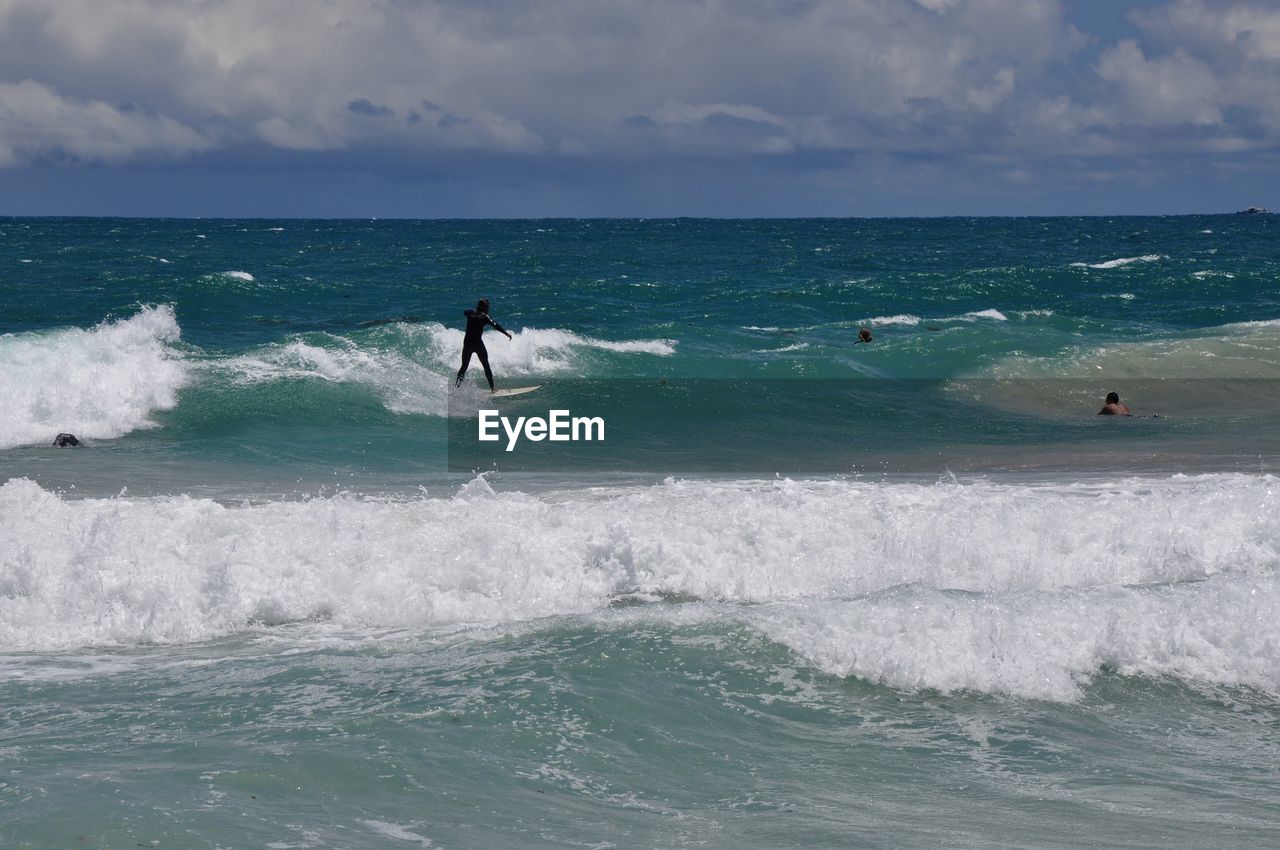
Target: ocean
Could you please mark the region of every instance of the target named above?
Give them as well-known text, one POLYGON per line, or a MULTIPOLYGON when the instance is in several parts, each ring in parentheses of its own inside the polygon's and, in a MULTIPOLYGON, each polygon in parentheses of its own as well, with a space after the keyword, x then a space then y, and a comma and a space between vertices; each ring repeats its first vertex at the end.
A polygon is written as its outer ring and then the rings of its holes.
POLYGON ((34 848, 1277 847, 1280 833, 1280 217, 1226 215, 1137 218, 442 221, 0 218, 0 846, 34 848), (490 328, 484 337, 498 387, 540 386, 532 394, 491 401, 478 361, 454 390, 466 310, 483 297, 512 340, 490 328), (600 440, 480 439, 485 410, 517 422, 571 415, 600 420, 600 440), (1114 390, 1134 415, 1095 415, 1114 390), (53 447, 57 433, 75 434, 80 447, 53 447))

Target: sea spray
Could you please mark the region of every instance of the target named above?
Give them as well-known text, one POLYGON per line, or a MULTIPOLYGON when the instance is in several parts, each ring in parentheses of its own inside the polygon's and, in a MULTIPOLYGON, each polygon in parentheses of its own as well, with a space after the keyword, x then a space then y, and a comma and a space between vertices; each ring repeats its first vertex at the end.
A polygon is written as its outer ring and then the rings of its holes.
POLYGON ((1044 592, 1002 591, 976 594, 914 585, 900 587, 854 600, 789 603, 747 610, 745 619, 829 675, 855 678, 905 690, 972 691, 1065 702, 1081 698, 1082 688, 1104 669, 1153 678, 1172 676, 1196 685, 1248 686, 1280 696, 1280 575, 1217 575, 1202 581, 1137 585, 1112 584, 1044 592))
POLYGON ((826 623, 833 629, 857 612, 889 611, 873 597, 901 587, 920 587, 925 608, 963 605, 946 593, 994 594, 1016 610, 1063 610, 1042 622, 1051 631, 1079 619, 1073 612, 1129 587, 1200 582, 1222 575, 1267 582, 1280 564, 1280 520, 1270 476, 1212 475, 1186 479, 1137 479, 1087 485, 871 484, 844 481, 688 482, 543 494, 493 493, 478 479, 456 497, 391 499, 345 496, 230 506, 188 496, 68 500, 21 479, 0 486, 0 648, 31 650, 102 644, 197 641, 269 626, 319 618, 348 628, 433 628, 516 622, 602 610, 618 599, 684 598, 747 606, 785 603, 829 606, 838 618, 826 623))
MULTIPOLYGON (((243 386, 285 381, 310 380, 366 386, 379 396, 388 410, 397 413, 445 416, 448 409, 448 389, 458 368, 463 332, 434 323, 412 324, 405 323, 365 332, 353 338, 332 333, 299 335, 231 357, 206 359, 198 367, 209 375, 229 377, 231 384, 243 386)), ((499 339, 488 346, 490 363, 503 380, 554 374, 590 375, 607 367, 607 362, 647 356, 668 357, 675 353, 674 340, 599 340, 556 329, 524 328, 515 333, 512 340, 499 339)))
MULTIPOLYGON (((526 327, 516 331, 511 340, 498 339, 486 345, 494 368, 513 375, 579 374, 590 361, 609 354, 649 355, 655 357, 670 357, 676 353, 677 341, 669 339, 608 340, 585 336, 563 329, 526 327)), ((430 349, 439 368, 456 370, 463 337, 463 330, 429 323, 410 333, 429 335, 430 349)))
POLYGON ((176 406, 178 390, 188 382, 188 366, 176 347, 181 332, 172 306, 147 306, 131 317, 102 323, 90 329, 71 328, 0 336, 0 399, 0 448, 50 442, 58 432, 71 432, 82 438, 113 438, 153 424, 151 414, 176 406))

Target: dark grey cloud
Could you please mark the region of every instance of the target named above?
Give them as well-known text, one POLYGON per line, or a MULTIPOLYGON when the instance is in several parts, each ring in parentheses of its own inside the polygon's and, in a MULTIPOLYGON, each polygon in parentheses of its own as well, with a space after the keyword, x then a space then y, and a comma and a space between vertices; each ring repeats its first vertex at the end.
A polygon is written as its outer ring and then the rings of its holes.
POLYGON ((395 115, 395 111, 389 107, 374 103, 366 98, 358 98, 351 101, 347 104, 347 110, 353 114, 371 117, 390 117, 395 115))

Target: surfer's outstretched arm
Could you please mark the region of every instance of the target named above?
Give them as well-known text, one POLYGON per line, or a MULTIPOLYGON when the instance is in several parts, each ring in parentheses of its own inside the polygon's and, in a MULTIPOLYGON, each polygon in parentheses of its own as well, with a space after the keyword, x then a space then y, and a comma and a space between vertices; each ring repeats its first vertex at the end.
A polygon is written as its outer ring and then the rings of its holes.
POLYGON ((505 335, 509 340, 512 339, 512 334, 502 326, 491 318, 486 316, 489 324, 497 330, 505 335))

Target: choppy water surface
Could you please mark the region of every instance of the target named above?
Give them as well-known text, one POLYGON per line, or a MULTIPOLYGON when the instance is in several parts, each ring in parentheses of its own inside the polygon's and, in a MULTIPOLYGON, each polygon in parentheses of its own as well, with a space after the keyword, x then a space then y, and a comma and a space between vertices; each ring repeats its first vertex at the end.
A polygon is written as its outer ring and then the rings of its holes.
POLYGON ((1276 413, 1280 398, 1280 243, 1270 216, 1143 219, 385 222, 0 219, 0 842, 31 847, 1012 846, 1270 847, 1280 839, 1280 515, 1276 413), (510 413, 565 407, 606 416, 609 455, 571 446, 526 468, 500 452, 461 454, 471 406, 485 404, 477 363, 461 396, 449 394, 461 344, 461 310, 483 295, 515 339, 485 335, 500 386, 544 384, 510 413), (1108 390, 1120 389, 1134 418, 1094 416, 1108 390), (48 445, 59 431, 81 437, 77 450, 48 445))

